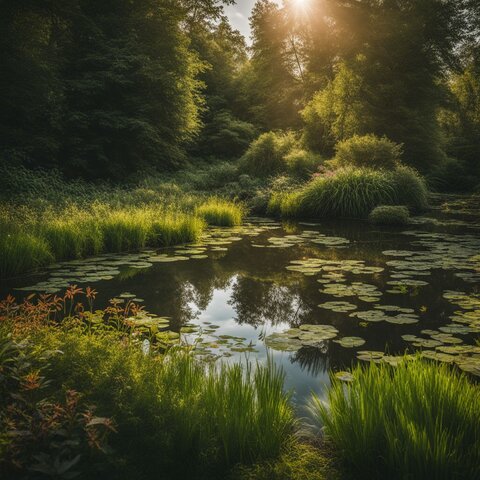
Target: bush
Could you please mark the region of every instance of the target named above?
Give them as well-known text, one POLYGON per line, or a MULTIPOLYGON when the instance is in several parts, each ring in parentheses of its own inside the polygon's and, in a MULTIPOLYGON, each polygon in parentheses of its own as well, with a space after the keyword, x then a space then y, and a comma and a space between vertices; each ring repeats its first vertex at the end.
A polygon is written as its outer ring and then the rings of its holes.
POLYGON ((425 362, 418 359, 402 362, 396 368, 386 364, 359 366, 353 369, 353 382, 346 384, 334 378, 328 394, 328 406, 314 395, 312 399, 312 412, 324 423, 327 436, 333 443, 341 459, 357 478, 402 480, 407 479, 479 479, 480 449, 480 389, 469 381, 465 375, 454 372, 449 365, 425 362))
MULTIPOLYGON (((280 202, 280 209, 283 216, 288 217, 304 217, 319 218, 332 217, 365 218, 376 207, 380 205, 387 205, 404 204, 416 210, 424 208, 426 203, 427 191, 421 178, 411 169, 407 167, 403 167, 391 172, 380 170, 349 168, 343 168, 333 172, 329 172, 314 179, 298 191, 284 195, 280 202)), ((279 202, 278 195, 272 202, 279 202)))
POLYGON ((256 135, 256 129, 253 124, 246 122, 232 116, 230 112, 224 110, 219 112, 212 118, 210 122, 207 122, 201 136, 199 144, 199 150, 202 155, 212 155, 216 157, 226 159, 233 158, 237 158, 243 154, 256 135))
POLYGON ((286 168, 288 173, 296 177, 303 179, 308 179, 318 168, 322 164, 322 159, 319 155, 309 151, 300 149, 294 149, 285 156, 284 160, 286 164, 286 168))
POLYGON ((407 166, 401 165, 389 174, 395 184, 396 192, 397 204, 406 205, 411 211, 416 212, 422 211, 428 208, 428 191, 425 180, 420 176, 416 170, 407 166))
POLYGON ((200 205, 196 210, 196 215, 205 220, 209 225, 224 226, 233 226, 241 224, 245 213, 243 207, 232 202, 218 198, 212 198, 200 205))
POLYGON ((281 133, 269 132, 261 135, 252 143, 240 161, 240 169, 244 172, 254 176, 261 177, 271 176, 286 171, 287 167, 285 160, 285 156, 295 147, 297 142, 293 133, 281 133))
POLYGON ((374 224, 379 225, 404 225, 408 223, 409 217, 409 212, 407 207, 403 206, 392 206, 382 205, 373 209, 369 216, 369 220, 374 224))
POLYGON ((374 135, 371 134, 362 136, 355 135, 348 139, 338 143, 335 148, 336 152, 335 161, 339 167, 353 166, 357 167, 394 169, 399 164, 402 154, 402 146, 395 143, 384 137, 380 138, 374 135))

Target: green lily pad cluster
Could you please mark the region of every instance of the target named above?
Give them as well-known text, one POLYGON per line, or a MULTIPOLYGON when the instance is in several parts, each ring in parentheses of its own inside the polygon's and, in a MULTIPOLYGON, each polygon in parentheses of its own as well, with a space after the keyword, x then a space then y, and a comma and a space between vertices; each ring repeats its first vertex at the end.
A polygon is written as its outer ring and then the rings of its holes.
POLYGON ((358 351, 356 356, 358 360, 376 363, 386 363, 392 366, 398 366, 402 362, 409 359, 413 359, 413 356, 405 355, 400 356, 390 355, 380 351, 376 351, 362 350, 363 351, 358 351))
POLYGON ((194 354, 203 360, 214 361, 223 357, 230 357, 236 353, 258 353, 254 343, 246 340, 246 338, 242 337, 223 334, 218 336, 216 332, 220 327, 209 322, 204 322, 203 325, 187 324, 180 329, 182 344, 189 346, 194 354))
POLYGON ((479 236, 417 231, 404 231, 403 234, 416 238, 411 242, 412 246, 419 246, 422 250, 406 251, 387 250, 382 253, 387 256, 402 257, 401 259, 387 261, 387 265, 408 276, 429 275, 436 269, 451 270, 455 271, 455 275, 467 282, 474 283, 480 281, 480 272, 475 257, 480 249, 480 240, 479 236))
POLYGON ((358 282, 352 282, 351 284, 333 283, 325 285, 323 289, 319 289, 321 293, 338 298, 355 297, 365 302, 378 302, 383 293, 374 285, 358 282))
POLYGON ((468 294, 464 292, 452 291, 446 291, 442 294, 444 298, 454 305, 458 306, 462 310, 458 310, 449 318, 455 322, 465 324, 475 329, 480 327, 480 294, 468 294))
POLYGON ((350 241, 346 238, 334 236, 328 236, 313 230, 305 230, 300 234, 291 234, 278 237, 270 237, 268 240, 269 244, 265 247, 272 248, 286 248, 307 243, 311 243, 328 247, 343 248, 349 245, 350 241))
POLYGON ((318 307, 333 311, 334 312, 345 313, 357 309, 357 306, 351 303, 341 301, 335 302, 331 301, 333 302, 326 302, 322 304, 319 304, 318 307))
POLYGON ((293 328, 281 333, 273 333, 265 338, 265 345, 273 350, 284 351, 297 351, 304 347, 318 347, 323 345, 325 341, 336 338, 339 332, 336 328, 331 325, 314 325, 306 324, 301 326, 298 328, 293 328))
POLYGON ((419 316, 411 309, 404 308, 387 305, 388 306, 377 305, 371 310, 350 313, 350 317, 355 317, 366 322, 371 322, 376 323, 384 321, 393 324, 405 325, 406 324, 414 324, 419 322, 419 316))

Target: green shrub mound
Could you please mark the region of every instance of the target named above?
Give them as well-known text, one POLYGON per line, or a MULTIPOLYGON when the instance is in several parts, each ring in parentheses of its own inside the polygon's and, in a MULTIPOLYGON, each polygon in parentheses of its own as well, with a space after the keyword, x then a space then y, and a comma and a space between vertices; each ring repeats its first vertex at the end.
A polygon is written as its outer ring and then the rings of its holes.
POLYGON ((377 225, 382 225, 391 226, 399 225, 399 226, 407 224, 409 219, 409 213, 408 208, 404 206, 392 205, 382 205, 373 209, 369 216, 370 222, 377 225))
POLYGON ((312 396, 311 411, 324 424, 327 437, 333 442, 343 464, 354 473, 354 478, 403 480, 408 479, 478 479, 480 460, 480 389, 465 377, 454 372, 449 365, 424 362, 420 359, 402 361, 396 368, 386 364, 358 366, 353 369, 353 381, 346 384, 334 378, 328 396, 328 408, 318 397, 312 396))
POLYGON ((309 182, 300 191, 273 198, 272 203, 276 202, 282 216, 294 218, 302 217, 319 218, 335 217, 354 218, 365 218, 376 207, 380 205, 405 205, 414 211, 423 210, 427 205, 427 190, 424 182, 416 172, 408 167, 402 166, 393 171, 366 169, 368 168, 342 168, 316 178, 309 182))
POLYGON ((285 156, 297 146, 297 141, 294 134, 290 132, 286 133, 267 132, 259 136, 250 146, 240 161, 240 170, 251 175, 258 177, 264 177, 273 176, 286 170, 285 156))
POLYGON ((289 152, 284 158, 286 172, 295 177, 301 179, 308 179, 318 168, 322 162, 321 156, 313 152, 306 150, 296 148, 289 152))
POLYGON ((336 150, 335 163, 341 167, 352 166, 356 167, 379 168, 391 169, 396 167, 400 162, 402 154, 402 146, 395 143, 384 137, 381 138, 371 134, 362 136, 356 135, 346 140, 339 142, 336 146, 336 150))

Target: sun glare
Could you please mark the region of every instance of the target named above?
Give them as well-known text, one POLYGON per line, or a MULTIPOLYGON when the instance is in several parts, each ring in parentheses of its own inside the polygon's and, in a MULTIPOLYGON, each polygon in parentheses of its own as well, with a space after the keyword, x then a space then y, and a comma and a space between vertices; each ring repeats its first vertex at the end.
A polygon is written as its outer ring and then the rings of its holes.
POLYGON ((307 10, 310 0, 293 0, 293 3, 296 8, 303 11, 307 10))

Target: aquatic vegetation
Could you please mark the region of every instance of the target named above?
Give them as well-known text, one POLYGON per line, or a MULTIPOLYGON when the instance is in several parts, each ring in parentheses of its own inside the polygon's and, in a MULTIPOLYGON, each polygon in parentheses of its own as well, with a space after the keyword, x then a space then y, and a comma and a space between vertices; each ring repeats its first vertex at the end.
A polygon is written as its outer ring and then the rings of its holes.
POLYGON ((318 325, 304 324, 297 328, 293 328, 281 333, 274 333, 265 338, 265 342, 266 346, 274 350, 285 351, 296 351, 305 346, 311 346, 313 347, 321 345, 325 341, 335 338, 339 333, 337 329, 331 325, 318 325))
POLYGON ((246 211, 241 205, 233 203, 232 202, 217 198, 212 198, 196 208, 196 215, 205 220, 209 225, 224 226, 236 226, 241 224, 246 211))
POLYGON ((328 174, 319 176, 308 183, 298 192, 291 193, 278 200, 280 207, 281 214, 286 217, 308 217, 313 218, 340 217, 365 218, 376 206, 401 204, 406 205, 414 210, 421 210, 426 207, 427 190, 421 178, 412 170, 407 167, 399 167, 392 171, 386 171, 349 167, 339 169, 328 174))
POLYGON ((0 278, 10 277, 22 272, 42 267, 52 262, 54 258, 46 241, 26 232, 12 233, 0 234, 0 278))
POLYGON ((358 478, 387 478, 391 479, 420 478, 450 479, 457 478, 477 478, 480 458, 480 390, 463 376, 452 371, 449 367, 423 361, 417 358, 410 361, 402 359, 395 368, 383 363, 355 367, 352 371, 353 380, 346 383, 332 376, 332 385, 328 394, 328 403, 323 403, 318 397, 312 396, 311 411, 325 426, 327 436, 333 444, 343 463, 358 478))
MULTIPOLYGON (((118 209, 108 209, 106 205, 97 206, 91 211, 75 209, 67 211, 58 216, 48 215, 36 218, 28 222, 12 226, 12 231, 0 233, 0 248, 2 252, 0 263, 0 274, 4 277, 31 271, 54 261, 77 259, 106 252, 113 253, 139 250, 147 247, 161 247, 193 242, 199 239, 205 227, 204 221, 199 217, 172 210, 152 207, 131 207, 118 209)), ((218 221, 229 222, 241 222, 243 212, 241 208, 215 199, 220 209, 232 206, 228 213, 219 213, 218 221)))
POLYGON ((373 224, 380 225, 392 225, 394 226, 407 224, 409 219, 409 212, 407 208, 403 206, 396 206, 380 205, 372 210, 372 211, 369 215, 369 219, 373 224))

